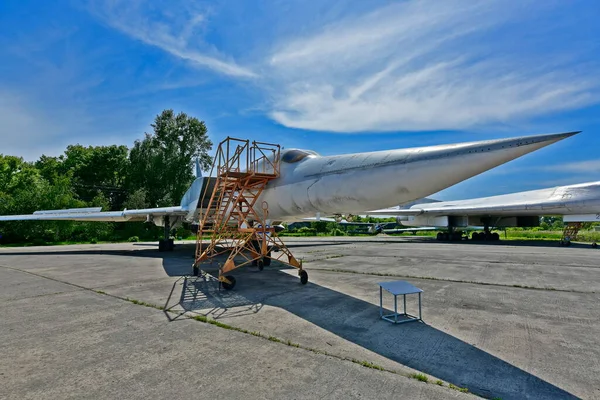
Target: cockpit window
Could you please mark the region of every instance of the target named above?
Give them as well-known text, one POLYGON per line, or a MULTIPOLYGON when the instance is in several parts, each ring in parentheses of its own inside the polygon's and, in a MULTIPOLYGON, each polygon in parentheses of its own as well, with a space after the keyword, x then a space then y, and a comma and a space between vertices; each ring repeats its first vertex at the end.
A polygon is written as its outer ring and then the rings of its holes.
POLYGON ((293 149, 285 150, 281 158, 282 161, 288 163, 295 163, 300 161, 309 156, 314 156, 319 155, 315 152, 306 150, 293 149))

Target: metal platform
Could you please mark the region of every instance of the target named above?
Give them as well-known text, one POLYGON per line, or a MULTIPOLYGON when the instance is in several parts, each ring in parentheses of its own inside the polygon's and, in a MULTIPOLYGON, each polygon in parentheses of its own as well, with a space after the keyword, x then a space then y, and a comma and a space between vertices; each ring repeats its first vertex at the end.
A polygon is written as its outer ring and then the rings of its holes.
POLYGON ((235 285, 235 278, 227 273, 246 265, 256 266, 261 270, 275 260, 298 269, 301 283, 306 285, 308 277, 301 264, 291 253, 277 235, 274 227, 268 225, 268 204, 260 199, 263 191, 269 182, 279 177, 280 169, 280 145, 237 139, 227 137, 218 147, 211 173, 215 172, 216 177, 209 190, 205 190, 199 203, 199 214, 200 222, 197 235, 196 255, 192 273, 197 276, 203 263, 209 263, 221 254, 228 253, 227 259, 219 265, 219 274, 218 279, 224 289, 232 289, 235 285), (203 244, 203 234, 210 234, 210 240, 203 244), (277 255, 273 254, 273 249, 277 249, 277 255))
POLYGON ((379 282, 380 290, 380 317, 385 320, 392 323, 403 323, 417 321, 422 321, 421 293, 424 291, 405 281, 390 281, 386 282, 379 282), (419 309, 419 313, 418 317, 407 313, 406 310, 406 294, 418 294, 419 309), (394 296, 394 313, 384 315, 383 300, 383 291, 384 289, 394 296), (397 296, 403 295, 403 312, 398 314, 397 305, 397 296))

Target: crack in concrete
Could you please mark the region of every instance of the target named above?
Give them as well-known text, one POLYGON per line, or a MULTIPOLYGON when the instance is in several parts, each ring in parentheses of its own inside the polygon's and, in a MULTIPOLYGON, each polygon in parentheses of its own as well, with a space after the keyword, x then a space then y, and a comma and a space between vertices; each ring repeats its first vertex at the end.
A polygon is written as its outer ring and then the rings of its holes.
POLYGON ((517 284, 507 284, 462 280, 458 280, 443 278, 410 275, 369 272, 364 272, 341 269, 310 268, 311 271, 315 271, 335 273, 344 273, 362 275, 382 276, 406 278, 439 281, 472 284, 488 286, 508 287, 510 288, 531 290, 550 291, 585 294, 596 294, 599 292, 593 291, 581 291, 570 289, 564 289, 549 287, 544 288, 517 284))

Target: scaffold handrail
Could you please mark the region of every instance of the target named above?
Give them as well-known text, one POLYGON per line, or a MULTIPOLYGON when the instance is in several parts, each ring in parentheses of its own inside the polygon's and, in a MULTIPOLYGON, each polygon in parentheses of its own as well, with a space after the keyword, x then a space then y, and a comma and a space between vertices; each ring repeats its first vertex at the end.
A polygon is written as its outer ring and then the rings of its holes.
POLYGON ((268 205, 264 201, 260 210, 257 203, 268 182, 279 177, 280 171, 280 146, 272 143, 245 140, 228 137, 219 144, 211 170, 211 177, 216 171, 215 182, 212 191, 206 190, 203 194, 199 209, 199 224, 197 238, 195 266, 225 252, 221 247, 226 243, 230 246, 228 259, 220 269, 220 280, 224 273, 266 257, 276 260, 297 268, 302 272, 302 267, 277 236, 276 231, 267 227, 268 205), (210 233, 210 242, 203 249, 202 236, 210 233), (280 256, 271 256, 271 247, 280 249, 280 256), (239 264, 233 259, 238 255, 246 260, 239 264), (206 203, 206 196, 210 196, 210 200, 206 203))

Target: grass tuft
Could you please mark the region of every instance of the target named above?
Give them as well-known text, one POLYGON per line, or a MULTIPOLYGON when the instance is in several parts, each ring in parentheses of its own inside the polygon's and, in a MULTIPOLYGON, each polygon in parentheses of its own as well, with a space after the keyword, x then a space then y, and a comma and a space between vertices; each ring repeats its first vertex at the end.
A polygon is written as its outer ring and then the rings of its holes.
POLYGON ((141 305, 147 307, 156 309, 161 310, 163 310, 163 308, 157 305, 152 304, 141 301, 135 299, 125 298, 125 300, 137 305, 141 305))
POLYGON ((428 377, 425 375, 421 373, 413 373, 408 377, 424 382, 428 382, 428 377))
POLYGON ((440 386, 443 386, 444 385, 443 381, 439 380, 438 379, 435 383, 440 386))
POLYGON ((449 388, 465 393, 467 393, 469 392, 468 388, 462 388, 457 386, 453 384, 449 384, 449 388))

